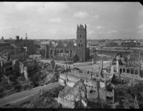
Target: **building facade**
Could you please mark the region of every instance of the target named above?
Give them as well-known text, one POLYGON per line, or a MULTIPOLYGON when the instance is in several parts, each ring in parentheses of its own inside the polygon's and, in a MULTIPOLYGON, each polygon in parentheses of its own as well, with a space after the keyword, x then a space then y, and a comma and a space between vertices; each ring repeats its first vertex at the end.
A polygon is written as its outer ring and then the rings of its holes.
POLYGON ((115 73, 117 75, 121 78, 132 79, 139 80, 143 80, 143 71, 141 67, 141 63, 140 59, 137 59, 129 57, 127 59, 123 57, 119 56, 121 55, 116 55, 115 60, 114 58, 112 62, 111 66, 112 65, 111 69, 111 73, 115 73))
POLYGON ((86 54, 87 50, 86 52, 87 48, 87 33, 86 29, 87 31, 86 27, 87 29, 86 24, 84 28, 83 25, 78 26, 77 24, 77 33, 76 31, 77 35, 76 33, 77 37, 77 42, 76 53, 79 58, 79 61, 84 61, 82 62, 86 61, 86 54))

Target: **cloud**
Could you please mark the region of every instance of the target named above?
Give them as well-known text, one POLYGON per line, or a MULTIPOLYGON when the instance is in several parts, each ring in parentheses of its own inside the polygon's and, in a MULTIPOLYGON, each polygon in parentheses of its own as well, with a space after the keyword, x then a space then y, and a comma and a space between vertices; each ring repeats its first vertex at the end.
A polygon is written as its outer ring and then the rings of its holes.
POLYGON ((82 11, 76 13, 75 12, 73 16, 77 18, 85 18, 89 15, 85 12, 80 12, 82 11))
POLYGON ((143 24, 141 25, 139 25, 138 28, 143 28, 143 24))
POLYGON ((50 32, 52 34, 56 34, 57 32, 57 30, 55 29, 51 29, 50 32))
POLYGON ((99 25, 99 26, 96 27, 96 29, 101 29, 103 27, 99 25))
POLYGON ((93 31, 88 31, 88 34, 92 34, 96 32, 93 31))
POLYGON ((97 33, 101 34, 105 33, 107 33, 102 31, 97 33))
POLYGON ((94 15, 94 18, 97 19, 100 17, 98 15, 94 15))
POLYGON ((128 32, 129 32, 132 30, 130 29, 125 30, 128 32))
POLYGON ((42 4, 41 3, 35 2, 5 2, 4 1, 3 6, 9 10, 6 10, 10 12, 12 9, 12 11, 17 10, 18 11, 22 11, 33 8, 35 9, 36 7, 36 10, 38 6, 42 4))
POLYGON ((110 34, 111 33, 117 33, 119 31, 113 30, 109 30, 111 31, 106 32, 110 34))
POLYGON ((58 23, 62 21, 60 18, 53 18, 48 20, 53 23, 58 23))

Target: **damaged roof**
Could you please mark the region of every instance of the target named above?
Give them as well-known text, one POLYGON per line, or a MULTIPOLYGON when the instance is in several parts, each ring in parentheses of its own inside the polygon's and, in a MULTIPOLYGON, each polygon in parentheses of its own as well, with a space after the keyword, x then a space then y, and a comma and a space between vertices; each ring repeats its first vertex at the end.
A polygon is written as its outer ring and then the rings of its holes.
POLYGON ((76 45, 75 44, 73 41, 63 41, 59 40, 58 42, 50 42, 49 45, 51 48, 75 48, 76 45))

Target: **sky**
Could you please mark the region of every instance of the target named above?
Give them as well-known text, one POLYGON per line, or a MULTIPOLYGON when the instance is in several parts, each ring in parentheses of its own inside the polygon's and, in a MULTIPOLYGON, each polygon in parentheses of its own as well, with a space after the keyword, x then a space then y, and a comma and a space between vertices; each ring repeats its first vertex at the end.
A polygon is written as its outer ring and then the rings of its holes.
POLYGON ((87 38, 90 39, 143 39, 143 9, 142 5, 138 2, 0 2, 0 39, 2 36, 6 39, 13 38, 14 40, 17 35, 25 39, 25 33, 27 33, 29 39, 76 39, 76 33, 77 25, 87 25, 87 38))

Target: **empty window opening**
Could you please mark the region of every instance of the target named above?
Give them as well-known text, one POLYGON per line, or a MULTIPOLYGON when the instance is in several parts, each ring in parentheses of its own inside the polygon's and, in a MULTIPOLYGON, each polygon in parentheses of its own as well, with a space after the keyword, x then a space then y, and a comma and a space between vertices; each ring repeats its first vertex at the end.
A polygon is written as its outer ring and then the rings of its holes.
POLYGON ((122 69, 120 69, 120 73, 122 73, 122 69))
POLYGON ((115 66, 114 68, 114 72, 117 72, 117 70, 115 66))
POLYGON ((63 50, 60 50, 60 53, 63 53, 63 50))
POLYGON ((134 70, 132 68, 131 73, 132 74, 134 74, 134 70))
POLYGON ((125 69, 123 69, 123 73, 125 73, 125 69))
POLYGON ((127 69, 127 73, 130 73, 130 71, 131 70, 127 69))

